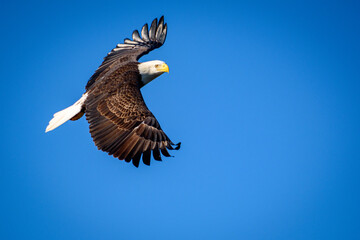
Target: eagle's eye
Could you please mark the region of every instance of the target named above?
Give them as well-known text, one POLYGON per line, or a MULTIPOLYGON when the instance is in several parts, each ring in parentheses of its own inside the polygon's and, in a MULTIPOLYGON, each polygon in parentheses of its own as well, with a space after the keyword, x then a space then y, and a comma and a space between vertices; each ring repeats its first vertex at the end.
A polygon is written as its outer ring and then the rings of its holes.
POLYGON ((159 64, 157 64, 156 63, 155 68, 158 68, 159 66, 159 64))

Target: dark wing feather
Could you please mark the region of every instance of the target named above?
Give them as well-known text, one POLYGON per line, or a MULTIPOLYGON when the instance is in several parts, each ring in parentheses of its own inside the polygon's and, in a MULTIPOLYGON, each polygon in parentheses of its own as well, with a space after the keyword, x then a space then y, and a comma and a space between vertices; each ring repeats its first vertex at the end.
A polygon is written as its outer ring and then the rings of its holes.
POLYGON ((90 92, 85 104, 86 104, 85 114, 90 126, 90 133, 98 149, 102 150, 119 159, 128 162, 132 161, 135 166, 138 167, 141 156, 145 165, 150 165, 151 151, 155 160, 161 160, 160 152, 165 156, 170 156, 167 149, 172 150, 174 144, 162 130, 157 120, 149 110, 143 100, 139 87, 132 84, 125 84, 113 92, 99 91, 94 91, 90 92))
POLYGON ((161 47, 164 43, 166 38, 167 30, 167 24, 164 24, 164 17, 163 16, 159 19, 159 23, 155 17, 148 31, 148 25, 146 24, 142 27, 141 34, 141 38, 139 33, 136 29, 132 35, 133 40, 127 39, 124 40, 124 43, 118 45, 108 53, 103 62, 95 72, 88 82, 86 86, 86 90, 90 89, 96 81, 103 79, 110 72, 111 75, 111 69, 116 69, 129 62, 135 62, 144 55, 157 48, 161 47))

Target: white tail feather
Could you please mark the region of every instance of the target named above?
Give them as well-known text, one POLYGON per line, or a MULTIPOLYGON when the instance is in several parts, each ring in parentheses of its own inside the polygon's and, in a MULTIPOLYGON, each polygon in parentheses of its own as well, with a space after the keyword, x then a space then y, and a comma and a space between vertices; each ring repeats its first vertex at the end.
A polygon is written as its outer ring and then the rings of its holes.
POLYGON ((73 117, 80 112, 84 103, 86 99, 88 94, 86 93, 84 94, 83 94, 81 98, 71 106, 58 112, 54 114, 52 119, 50 121, 45 131, 46 132, 53 130, 72 118, 73 117))

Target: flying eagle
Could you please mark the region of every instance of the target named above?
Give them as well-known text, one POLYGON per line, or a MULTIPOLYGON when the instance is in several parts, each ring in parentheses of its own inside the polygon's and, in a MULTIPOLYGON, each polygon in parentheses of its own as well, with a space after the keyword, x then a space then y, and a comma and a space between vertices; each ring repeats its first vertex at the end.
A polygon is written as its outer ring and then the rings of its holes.
POLYGON ((164 44, 167 33, 167 24, 165 24, 163 15, 159 20, 154 19, 149 29, 147 23, 142 27, 141 36, 136 29, 132 35, 133 40, 127 39, 109 52, 102 63, 89 80, 86 86, 86 90, 80 99, 71 106, 54 114, 45 131, 51 131, 69 120, 77 120, 85 114, 86 118, 89 123, 90 133, 98 149, 104 151, 118 159, 133 163, 138 168, 141 156, 145 165, 150 165, 151 152, 154 159, 161 161, 161 152, 166 158, 170 156, 167 149, 177 151, 180 147, 180 143, 174 144, 164 132, 155 117, 145 104, 140 88, 165 72, 169 72, 169 66, 162 61, 157 60, 139 63, 139 58, 164 44))

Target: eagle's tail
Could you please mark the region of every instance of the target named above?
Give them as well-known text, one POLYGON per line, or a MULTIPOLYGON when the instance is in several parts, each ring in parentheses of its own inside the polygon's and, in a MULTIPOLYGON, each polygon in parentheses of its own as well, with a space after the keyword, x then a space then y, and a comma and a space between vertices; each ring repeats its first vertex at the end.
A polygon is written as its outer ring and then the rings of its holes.
POLYGON ((76 120, 80 118, 84 114, 83 110, 83 106, 88 94, 86 93, 84 94, 83 94, 81 98, 71 106, 58 112, 54 114, 52 119, 50 121, 45 131, 46 132, 48 132, 58 127, 64 123, 69 120, 76 120))

